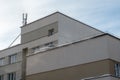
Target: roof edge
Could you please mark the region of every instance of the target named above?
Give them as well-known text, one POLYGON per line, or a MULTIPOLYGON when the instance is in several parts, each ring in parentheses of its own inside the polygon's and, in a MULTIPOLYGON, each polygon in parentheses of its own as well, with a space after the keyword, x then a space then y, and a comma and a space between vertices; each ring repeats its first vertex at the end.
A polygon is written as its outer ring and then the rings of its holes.
POLYGON ((106 33, 102 31, 89 25, 76 19, 69 16, 60 12, 57 12, 64 16, 69 18, 80 23, 89 27, 100 32, 104 33, 106 33))
POLYGON ((46 16, 36 20, 27 24, 20 27, 21 28, 26 27, 26 26, 38 21, 46 18, 53 15, 58 13, 68 18, 78 22, 91 28, 100 32, 104 33, 106 33, 102 31, 91 26, 86 24, 85 23, 78 20, 69 16, 58 11, 54 12, 46 16))

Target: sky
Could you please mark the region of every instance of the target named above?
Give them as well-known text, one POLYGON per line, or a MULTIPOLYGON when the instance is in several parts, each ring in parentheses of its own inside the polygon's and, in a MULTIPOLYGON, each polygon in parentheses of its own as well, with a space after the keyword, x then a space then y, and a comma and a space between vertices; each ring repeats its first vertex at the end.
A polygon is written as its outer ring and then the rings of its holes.
MULTIPOLYGON (((5 49, 3 48, 8 48, 9 46, 13 41, 21 32, 20 33, 20 28, 22 25, 22 13, 28 13, 28 23, 29 23, 36 20, 46 16, 57 11, 58 11, 67 15, 71 17, 89 25, 95 28, 111 34, 116 36, 120 38, 120 0, 0 0, 0 29, 0 50, 5 49)), ((20 43, 20 38, 18 38, 14 44, 15 45, 20 43)))

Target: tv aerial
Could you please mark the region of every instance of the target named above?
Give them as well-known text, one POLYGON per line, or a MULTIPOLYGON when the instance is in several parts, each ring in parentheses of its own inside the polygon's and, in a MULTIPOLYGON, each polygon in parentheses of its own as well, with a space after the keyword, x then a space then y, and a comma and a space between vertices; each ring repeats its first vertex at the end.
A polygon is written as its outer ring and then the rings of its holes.
POLYGON ((22 16, 23 21, 22 22, 23 26, 27 24, 27 20, 28 14, 27 13, 23 13, 22 16))

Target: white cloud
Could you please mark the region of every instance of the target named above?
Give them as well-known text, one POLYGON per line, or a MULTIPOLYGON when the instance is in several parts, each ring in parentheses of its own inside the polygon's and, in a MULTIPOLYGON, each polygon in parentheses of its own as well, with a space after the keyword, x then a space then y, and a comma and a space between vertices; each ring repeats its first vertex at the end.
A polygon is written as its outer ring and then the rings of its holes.
POLYGON ((20 28, 19 28, 22 24, 22 14, 23 12, 27 12, 28 14, 28 22, 30 22, 40 18, 56 11, 59 11, 64 13, 72 17, 88 24, 92 26, 105 31, 107 30, 118 35, 120 35, 120 31, 118 27, 119 26, 120 26, 119 22, 120 16, 120 10, 119 12, 120 6, 120 0, 83 0, 41 0, 11 0, 0 0, 0 11, 1 9, 0 18, 0 45, 2 45, 2 48, 0 48, 1 49, 5 48, 6 47, 15 39, 20 32, 20 28))

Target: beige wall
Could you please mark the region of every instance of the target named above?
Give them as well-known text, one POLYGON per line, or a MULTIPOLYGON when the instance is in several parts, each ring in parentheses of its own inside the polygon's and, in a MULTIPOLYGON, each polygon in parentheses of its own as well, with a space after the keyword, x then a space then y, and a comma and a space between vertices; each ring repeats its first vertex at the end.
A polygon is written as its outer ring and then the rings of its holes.
MULTIPOLYGON (((44 72, 31 75, 29 75, 27 76, 27 80, 80 80, 84 78, 93 77, 100 76, 105 74, 109 74, 114 75, 114 68, 109 67, 111 66, 115 66, 110 64, 113 63, 111 64, 115 64, 115 61, 114 61, 107 59, 105 60, 97 61, 89 63, 79 65, 65 68, 63 68, 55 70, 44 72), (113 72, 111 72, 109 71, 112 70, 113 72)), ((102 79, 104 78, 99 78, 101 79, 89 79, 92 80, 104 80, 107 78, 102 79)))
POLYGON ((4 75, 5 80, 7 80, 8 74, 8 73, 15 72, 16 72, 16 75, 17 79, 15 80, 20 80, 21 78, 21 62, 17 62, 17 63, 7 65, 0 67, 0 75, 4 75))
POLYGON ((59 38, 59 45, 64 45, 62 44, 70 43, 82 40, 87 39, 91 37, 92 37, 103 34, 104 33, 91 27, 85 24, 80 22, 81 21, 77 21, 69 17, 64 15, 65 14, 59 14, 58 17, 59 23, 58 24, 59 28, 58 26, 59 38))
MULTIPOLYGON (((95 61, 97 61, 105 59, 112 59, 117 61, 120 62, 119 60, 113 59, 120 55, 118 53, 120 49, 119 48, 117 52, 112 49, 114 53, 110 53, 109 47, 110 43, 109 44, 109 39, 113 38, 111 37, 109 37, 105 35, 106 36, 103 36, 92 39, 81 42, 76 43, 62 47, 54 48, 56 49, 46 51, 35 55, 29 56, 27 58, 27 75, 28 75, 44 72, 53 70, 67 67, 87 63, 95 61), (31 62, 35 62, 33 63, 31 65, 31 62)), ((118 44, 115 42, 118 46, 120 44, 118 44)))
POLYGON ((18 49, 17 48, 19 47, 20 49, 20 46, 17 46, 14 48, 15 47, 11 48, 10 48, 1 52, 0 54, 1 56, 0 57, 5 57, 5 61, 3 66, 0 66, 0 75, 4 75, 4 79, 7 80, 8 76, 8 73, 15 72, 16 72, 16 75, 17 79, 15 80, 20 80, 21 78, 21 66, 22 54, 19 52, 17 52, 18 49), (17 58, 16 63, 10 64, 9 63, 9 56, 15 54, 17 53, 17 58), (17 50, 13 50, 16 48, 17 50))
POLYGON ((5 78, 5 80, 7 80, 7 73, 14 72, 18 73, 16 74, 17 78, 17 80, 20 80, 21 76, 21 68, 22 64, 21 66, 22 54, 21 53, 23 48, 24 48, 28 47, 29 49, 39 45, 53 41, 56 41, 58 39, 57 36, 58 38, 57 33, 49 37, 44 37, 44 38, 33 41, 32 41, 29 43, 18 45, 14 47, 8 48, 4 50, 0 51, 0 58, 6 57, 5 58, 5 65, 1 67, 0 68, 0 74, 4 74, 5 78), (9 54, 10 55, 16 54, 17 52, 17 63, 13 64, 8 64, 9 60, 8 62, 9 58, 9 54))
POLYGON ((26 34, 24 33, 30 32, 42 27, 50 24, 58 21, 58 13, 54 13, 54 15, 50 15, 36 21, 22 27, 21 28, 21 34, 26 34))
MULTIPOLYGON (((58 33, 55 33, 55 34, 49 37, 47 36, 40 39, 35 40, 28 43, 22 45, 22 48, 24 48, 28 47, 29 49, 37 46, 42 45, 49 42, 56 41, 58 40, 58 33)), ((22 50, 22 49, 21 48, 21 50, 22 50)))
POLYGON ((46 17, 41 19, 29 24, 22 27, 21 30, 21 34, 22 34, 21 38, 21 42, 23 43, 31 41, 47 35, 47 31, 49 31, 45 29, 49 29, 47 28, 52 27, 49 25, 53 25, 52 26, 53 27, 57 29, 58 27, 58 39, 59 39, 58 41, 59 45, 63 45, 64 44, 73 42, 82 40, 95 36, 103 34, 104 33, 100 31, 90 27, 91 26, 89 26, 85 24, 75 20, 69 17, 64 15, 64 14, 57 12, 55 13, 50 15, 46 17), (58 22, 58 24, 56 24, 54 24, 56 25, 52 24, 56 22, 58 22), (47 27, 43 29, 42 29, 43 27, 47 27))
POLYGON ((13 72, 20 71, 21 69, 21 62, 17 62, 19 63, 10 64, 2 67, 0 67, 0 74, 3 74, 13 72))
MULTIPOLYGON (((56 23, 52 23, 48 25, 46 25, 42 27, 27 33, 21 35, 21 42, 22 44, 28 42, 39 39, 45 37, 49 36, 48 35, 49 28, 50 29, 54 29, 54 34, 58 32, 58 22, 54 22, 56 23)), ((33 27, 34 27, 34 26, 33 25, 33 27)))
MULTIPOLYGON (((16 74, 16 80, 21 80, 21 73, 17 71, 16 74)), ((8 80, 8 74, 4 74, 4 80, 8 80)))
POLYGON ((18 45, 13 47, 0 51, 0 58, 5 57, 5 61, 4 64, 6 65, 1 66, 0 69, 0 75, 4 75, 4 80, 7 80, 8 76, 8 73, 15 72, 16 72, 16 80, 20 80, 21 78, 21 63, 22 57, 21 50, 22 46, 20 45, 18 45), (16 63, 10 64, 9 61, 9 56, 14 54, 18 54, 17 55, 16 59, 17 57, 16 63))
POLYGON ((0 53, 0 58, 4 57, 17 53, 21 52, 22 46, 20 45, 16 45, 18 46, 11 47, 4 50, 1 50, 0 53))
POLYGON ((98 38, 97 38, 81 42, 75 43, 77 44, 72 44, 67 46, 58 48, 51 50, 46 51, 32 56, 28 56, 27 59, 27 75, 29 75, 42 72, 53 70, 66 67, 71 66, 72 66, 85 63, 101 60, 109 58, 108 52, 107 49, 107 41, 106 37, 100 37, 98 38), (30 62, 35 62, 33 63, 30 62))
POLYGON ((108 40, 108 51, 110 58, 120 62, 120 40, 109 36, 107 36, 108 40))

